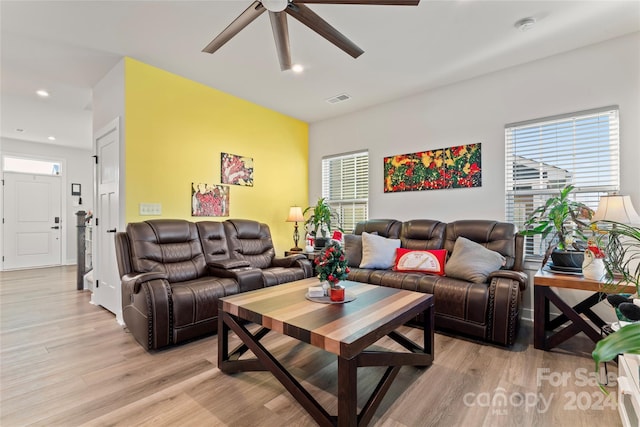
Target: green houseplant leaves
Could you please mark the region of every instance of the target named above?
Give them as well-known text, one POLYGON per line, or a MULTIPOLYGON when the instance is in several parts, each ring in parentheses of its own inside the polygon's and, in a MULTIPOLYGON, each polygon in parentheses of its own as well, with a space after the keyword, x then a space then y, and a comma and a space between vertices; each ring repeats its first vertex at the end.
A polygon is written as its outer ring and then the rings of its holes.
POLYGON ((575 186, 569 185, 560 190, 557 196, 550 197, 544 204, 533 211, 525 222, 524 229, 519 233, 525 236, 541 235, 543 239, 550 239, 543 259, 542 266, 546 264, 551 254, 556 248, 562 250, 585 250, 576 245, 572 238, 574 232, 581 238, 586 240, 582 230, 588 228, 590 219, 593 215, 593 210, 581 202, 571 200, 570 195, 575 186))
POLYGON ((331 206, 326 202, 325 198, 319 198, 315 206, 309 206, 302 212, 305 216, 309 211, 311 214, 305 222, 305 227, 311 226, 311 233, 317 237, 319 236, 326 237, 328 232, 332 230, 332 224, 336 224, 339 223, 339 216, 337 212, 331 208, 331 206))

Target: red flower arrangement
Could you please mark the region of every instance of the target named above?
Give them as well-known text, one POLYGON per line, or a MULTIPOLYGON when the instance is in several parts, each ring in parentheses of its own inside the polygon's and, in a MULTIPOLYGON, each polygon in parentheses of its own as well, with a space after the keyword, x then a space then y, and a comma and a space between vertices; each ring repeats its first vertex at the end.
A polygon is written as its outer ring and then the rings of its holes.
POLYGON ((328 246, 324 248, 320 255, 314 259, 316 273, 320 281, 328 281, 332 287, 336 286, 341 280, 345 280, 350 270, 347 265, 347 261, 343 249, 337 241, 332 241, 328 246))

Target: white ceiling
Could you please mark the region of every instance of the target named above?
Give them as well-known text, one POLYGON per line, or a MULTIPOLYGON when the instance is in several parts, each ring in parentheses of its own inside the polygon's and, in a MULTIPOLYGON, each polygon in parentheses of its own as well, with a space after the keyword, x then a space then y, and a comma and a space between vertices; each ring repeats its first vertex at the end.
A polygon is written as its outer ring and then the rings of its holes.
POLYGON ((314 11, 361 47, 366 52, 355 60, 296 20, 288 18, 292 61, 306 66, 304 73, 281 72, 267 14, 263 14, 213 55, 200 51, 250 4, 252 0, 181 1, 14 1, 0 0, 1 55, 0 120, 2 137, 49 143, 47 137, 54 134, 56 144, 90 149, 92 136, 91 113, 91 88, 125 55, 311 123, 402 97, 634 32, 640 31, 640 0, 564 1, 493 1, 471 0, 445 1, 423 0, 416 6, 309 5, 314 11), (538 25, 526 32, 517 31, 513 24, 523 17, 535 17, 538 25), (353 98, 345 102, 331 105, 326 99, 344 92, 353 98), (50 91, 51 97, 42 100, 34 92, 41 87, 50 91))

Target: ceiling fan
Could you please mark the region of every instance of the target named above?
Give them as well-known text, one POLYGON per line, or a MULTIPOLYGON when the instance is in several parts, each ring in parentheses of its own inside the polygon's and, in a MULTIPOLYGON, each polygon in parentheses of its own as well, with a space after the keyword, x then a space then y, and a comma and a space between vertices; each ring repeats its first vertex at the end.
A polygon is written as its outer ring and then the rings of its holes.
POLYGON ((217 50, 264 12, 268 10, 281 69, 283 71, 290 69, 291 65, 287 19, 287 13, 317 33, 354 58, 360 56, 364 51, 306 6, 305 4, 346 4, 369 5, 402 5, 417 6, 420 0, 256 0, 226 28, 204 48, 202 52, 213 53, 217 50))

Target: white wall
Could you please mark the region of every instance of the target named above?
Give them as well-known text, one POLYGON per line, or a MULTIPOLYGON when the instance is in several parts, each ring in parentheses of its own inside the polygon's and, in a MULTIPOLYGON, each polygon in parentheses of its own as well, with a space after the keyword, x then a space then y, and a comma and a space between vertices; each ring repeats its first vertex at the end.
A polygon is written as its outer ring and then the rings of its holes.
MULTIPOLYGON (((119 120, 120 159, 119 174, 119 223, 118 230, 124 230, 125 206, 124 200, 125 190, 124 186, 126 181, 124 164, 125 160, 125 126, 124 122, 125 112, 125 61, 123 57, 93 88, 93 133, 95 138, 97 133, 102 130, 115 120, 119 120)), ((98 251, 94 251, 94 255, 99 256, 98 251)), ((93 148, 95 152, 95 140, 93 148)))
MULTIPOLYGON (((630 194, 635 207, 640 210, 640 88, 640 32, 511 68, 381 105, 362 111, 310 125, 309 174, 309 200, 316 200, 321 194, 321 160, 323 156, 365 149, 370 151, 370 218, 394 218, 400 220, 420 218, 438 219, 446 222, 459 219, 487 219, 504 220, 504 161, 504 125, 510 123, 611 105, 620 105, 621 193, 630 194), (383 157, 476 142, 482 142, 482 188, 383 193, 383 157)), ((525 316, 530 316, 531 294, 525 296, 525 316)))
MULTIPOLYGON (((64 160, 62 175, 63 176, 62 191, 63 201, 66 212, 62 220, 62 226, 65 231, 66 249, 62 257, 62 262, 66 264, 77 264, 77 219, 75 212, 93 210, 93 160, 91 150, 85 150, 13 139, 1 138, 1 154, 17 154, 28 155, 41 158, 46 157, 64 160), (82 204, 78 206, 78 197, 71 195, 71 183, 81 183, 82 204)), ((0 246, 0 251, 4 250, 0 246)))

